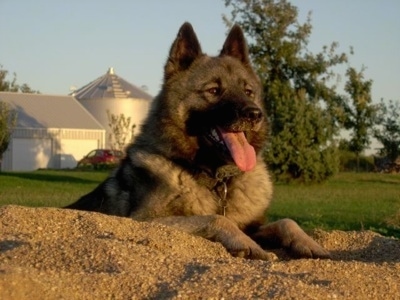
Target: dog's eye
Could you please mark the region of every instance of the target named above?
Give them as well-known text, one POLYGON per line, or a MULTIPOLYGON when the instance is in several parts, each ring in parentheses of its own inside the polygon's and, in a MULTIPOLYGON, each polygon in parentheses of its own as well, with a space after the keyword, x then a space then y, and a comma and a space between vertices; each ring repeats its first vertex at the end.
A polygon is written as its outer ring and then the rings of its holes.
POLYGON ((245 94, 249 97, 253 97, 254 95, 253 91, 250 89, 245 89, 245 94))
POLYGON ((217 87, 211 87, 213 88, 209 88, 207 91, 209 94, 214 95, 219 95, 220 93, 220 89, 217 87))

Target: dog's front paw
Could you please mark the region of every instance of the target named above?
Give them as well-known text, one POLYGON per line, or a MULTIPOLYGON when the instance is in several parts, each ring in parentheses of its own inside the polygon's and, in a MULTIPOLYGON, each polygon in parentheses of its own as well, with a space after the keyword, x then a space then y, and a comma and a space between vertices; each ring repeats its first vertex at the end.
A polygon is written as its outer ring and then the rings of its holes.
POLYGON ((248 236, 240 230, 237 226, 227 219, 223 217, 218 217, 215 221, 213 225, 213 230, 215 233, 213 240, 222 244, 232 256, 237 257, 252 259, 258 259, 262 260, 271 261, 277 260, 277 256, 273 253, 267 252, 263 249, 254 241, 248 236))
POLYGON ((294 257, 303 258, 319 258, 324 259, 331 258, 330 253, 316 242, 310 237, 306 233, 302 232, 302 234, 295 236, 292 240, 289 247, 288 247, 290 251, 294 257))
POLYGON ((224 245, 227 250, 232 256, 237 257, 251 259, 256 259, 268 261, 276 261, 279 259, 278 258, 274 253, 265 251, 260 247, 252 247, 251 245, 247 245, 241 244, 243 245, 239 245, 239 247, 235 246, 236 247, 231 247, 228 245, 224 245))
POLYGON ((270 243, 274 244, 278 243, 289 251, 293 257, 300 258, 330 258, 330 253, 317 243, 300 228, 296 222, 290 219, 283 219, 263 226, 262 225, 259 229, 253 236, 254 239, 264 246, 269 247, 270 243))
POLYGON ((280 226, 282 226, 281 232, 285 233, 281 235, 283 247, 284 246, 289 249, 293 256, 299 258, 317 258, 326 259, 331 257, 329 252, 321 246, 302 230, 296 222, 290 219, 284 219, 277 222, 281 222, 280 226))

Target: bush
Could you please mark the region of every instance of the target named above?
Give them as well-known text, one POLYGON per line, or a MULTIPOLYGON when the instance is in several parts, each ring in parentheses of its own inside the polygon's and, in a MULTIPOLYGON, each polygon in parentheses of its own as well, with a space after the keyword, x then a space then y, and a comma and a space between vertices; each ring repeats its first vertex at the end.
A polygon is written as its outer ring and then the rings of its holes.
MULTIPOLYGON (((345 150, 341 150, 339 151, 340 163, 340 167, 339 167, 341 172, 347 171, 356 172, 357 170, 357 161, 356 154, 353 152, 345 150)), ((364 172, 370 172, 374 171, 374 164, 373 157, 371 156, 360 155, 359 160, 359 170, 357 171, 364 172)))

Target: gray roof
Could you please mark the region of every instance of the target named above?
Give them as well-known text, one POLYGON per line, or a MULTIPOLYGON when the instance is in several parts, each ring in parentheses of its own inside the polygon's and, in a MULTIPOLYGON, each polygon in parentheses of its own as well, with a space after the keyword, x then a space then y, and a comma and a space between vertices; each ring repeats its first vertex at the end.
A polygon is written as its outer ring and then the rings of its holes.
POLYGON ((113 68, 109 68, 106 74, 100 77, 86 85, 78 89, 71 94, 78 100, 109 98, 132 98, 137 99, 152 100, 152 96, 146 93, 146 92, 116 75, 114 72, 113 68))
POLYGON ((14 93, 6 92, 0 92, 0 101, 8 103, 15 109, 17 110, 17 127, 24 128, 54 128, 77 129, 85 129, 102 130, 104 129, 100 123, 72 96, 60 96, 37 94, 14 93))

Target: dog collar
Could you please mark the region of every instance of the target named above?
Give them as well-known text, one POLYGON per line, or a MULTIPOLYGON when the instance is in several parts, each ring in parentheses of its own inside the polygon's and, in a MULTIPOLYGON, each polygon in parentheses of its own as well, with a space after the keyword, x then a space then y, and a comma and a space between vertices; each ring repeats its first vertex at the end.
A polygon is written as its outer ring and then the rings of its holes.
POLYGON ((226 199, 228 191, 227 182, 233 177, 243 173, 236 166, 230 165, 225 165, 220 167, 216 171, 214 177, 210 176, 210 174, 203 170, 198 173, 196 177, 197 182, 202 185, 207 187, 211 191, 215 193, 218 198, 218 205, 221 209, 220 215, 226 216, 227 201, 226 199))
POLYGON ((215 173, 215 178, 219 181, 225 181, 230 178, 238 175, 243 173, 237 166, 233 165, 225 165, 218 168, 215 173))
POLYGON ((230 178, 234 177, 243 173, 240 169, 233 165, 225 165, 218 168, 217 169, 214 175, 212 175, 208 172, 204 170, 199 170, 196 175, 195 177, 198 183, 202 185, 207 187, 210 190, 215 190, 216 187, 223 182, 227 182, 230 178))

